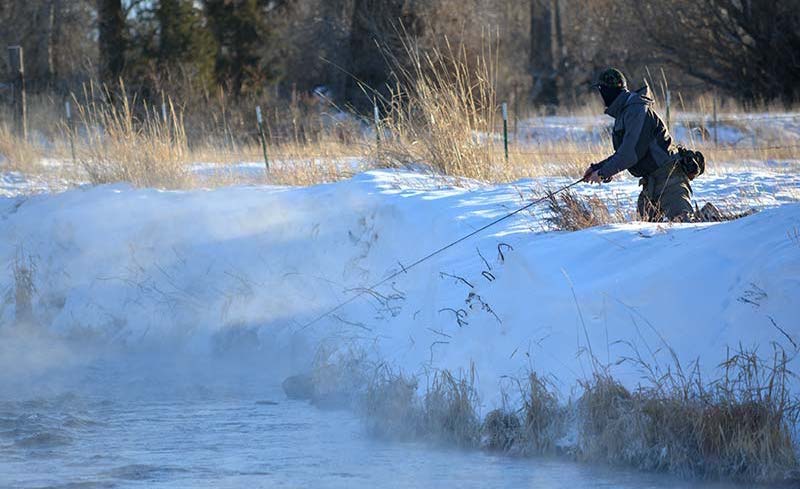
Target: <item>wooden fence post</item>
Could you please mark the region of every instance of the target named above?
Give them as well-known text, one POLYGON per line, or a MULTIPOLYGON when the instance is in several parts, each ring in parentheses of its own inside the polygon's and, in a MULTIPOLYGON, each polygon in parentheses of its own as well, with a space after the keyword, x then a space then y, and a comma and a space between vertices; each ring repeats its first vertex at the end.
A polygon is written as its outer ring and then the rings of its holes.
POLYGON ((13 84, 13 97, 14 115, 16 130, 18 135, 27 141, 27 114, 23 50, 22 46, 8 46, 9 65, 14 75, 13 84))
POLYGON ((266 172, 269 173, 269 163, 267 151, 267 146, 262 114, 260 106, 256 106, 256 111, 258 130, 260 138, 264 160, 265 164, 266 172))
POLYGON ((670 132, 672 131, 671 124, 671 93, 668 89, 666 92, 666 122, 667 128, 670 132))
POLYGON ((508 106, 506 102, 503 102, 502 105, 503 129, 504 146, 504 150, 505 160, 507 164, 509 159, 508 138, 508 106))
POLYGON ((380 150, 381 138, 380 112, 377 103, 375 99, 373 99, 373 110, 374 120, 376 135, 376 147, 378 151, 380 150))
POLYGON ((718 147, 718 123, 717 106, 717 102, 716 93, 713 96, 713 129, 713 133, 714 143, 715 147, 718 147))
POLYGON ((74 126, 73 122, 71 109, 71 105, 69 99, 65 103, 65 108, 67 123, 67 128, 71 151, 72 158, 73 164, 76 160, 76 157, 74 141, 74 126))

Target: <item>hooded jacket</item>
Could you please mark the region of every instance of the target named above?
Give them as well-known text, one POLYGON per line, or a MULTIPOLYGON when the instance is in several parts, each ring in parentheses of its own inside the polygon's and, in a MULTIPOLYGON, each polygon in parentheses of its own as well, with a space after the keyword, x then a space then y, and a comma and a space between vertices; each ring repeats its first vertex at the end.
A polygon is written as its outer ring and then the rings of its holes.
POLYGON ((664 123, 652 107, 654 102, 647 86, 633 92, 624 90, 604 112, 615 119, 612 135, 614 154, 602 162, 599 171, 601 177, 607 178, 627 169, 635 177, 643 177, 674 160, 673 154, 672 139, 664 123))

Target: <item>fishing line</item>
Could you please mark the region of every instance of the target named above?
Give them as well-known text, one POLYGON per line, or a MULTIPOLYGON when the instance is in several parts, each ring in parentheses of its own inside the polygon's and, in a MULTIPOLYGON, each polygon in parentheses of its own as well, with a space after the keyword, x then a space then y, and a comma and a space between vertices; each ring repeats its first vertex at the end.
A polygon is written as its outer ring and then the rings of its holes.
POLYGON ((584 181, 583 178, 559 189, 529 203, 475 230, 440 248, 418 259, 406 267, 400 264, 401 269, 393 273, 369 287, 360 289, 356 294, 345 301, 326 311, 303 325, 298 331, 302 331, 318 322, 322 319, 348 305, 367 292, 373 290, 439 254, 476 235, 546 200, 552 196, 563 192, 584 181))

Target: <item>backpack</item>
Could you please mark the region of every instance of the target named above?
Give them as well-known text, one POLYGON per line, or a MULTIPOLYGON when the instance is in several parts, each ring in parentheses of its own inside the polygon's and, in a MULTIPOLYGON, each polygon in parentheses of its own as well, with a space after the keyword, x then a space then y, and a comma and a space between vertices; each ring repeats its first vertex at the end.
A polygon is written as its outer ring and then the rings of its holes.
POLYGON ((702 175, 705 170, 705 159, 703 154, 699 151, 689 149, 680 145, 677 147, 678 155, 678 162, 680 163, 681 167, 690 180, 694 180, 698 176, 702 175))

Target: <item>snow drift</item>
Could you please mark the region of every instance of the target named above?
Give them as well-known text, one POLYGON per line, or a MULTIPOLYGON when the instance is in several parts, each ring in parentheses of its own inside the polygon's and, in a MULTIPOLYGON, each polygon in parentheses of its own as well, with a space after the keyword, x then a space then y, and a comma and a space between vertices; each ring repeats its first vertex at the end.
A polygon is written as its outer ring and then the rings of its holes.
MULTIPOLYGON (((796 184, 790 175, 747 172, 699 181, 696 187, 721 188, 731 195, 765 180, 781 188, 754 195, 748 204, 767 207, 753 216, 723 224, 668 225, 629 223, 570 233, 542 233, 541 209, 508 222, 429 261, 376 290, 364 289, 413 260, 522 204, 520 190, 562 183, 557 179, 493 187, 454 188, 439 178, 400 172, 370 172, 345 182, 307 188, 245 187, 179 192, 134 189, 124 185, 81 188, 59 194, 0 199, 0 254, 7 264, 0 286, 6 295, 0 314, 2 334, 18 329, 14 273, 22 265, 31 269, 33 322, 49 336, 68 342, 64 349, 32 348, 3 358, 18 371, 58 369, 74 344, 211 355, 242 352, 275 358, 283 373, 308 368, 317 342, 324 340, 362 344, 390 364, 410 374, 475 366, 480 397, 487 411, 501 403, 500 379, 533 370, 553 377, 565 394, 600 361, 628 384, 636 385, 642 372, 619 359, 637 355, 661 369, 672 364, 671 350, 682 363, 696 361, 711 375, 730 347, 767 348, 774 342, 793 352, 800 340, 796 301, 800 298, 800 205, 791 202, 796 184), (308 320, 360 292, 358 300, 306 329, 308 320)), ((631 179, 584 191, 617 198, 623 206, 637 190, 631 179)))

